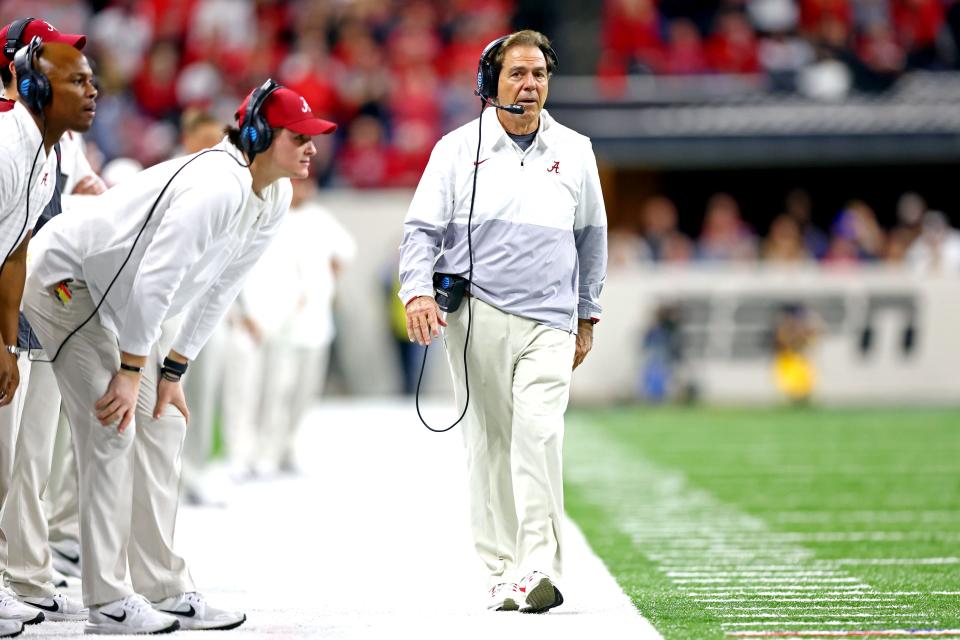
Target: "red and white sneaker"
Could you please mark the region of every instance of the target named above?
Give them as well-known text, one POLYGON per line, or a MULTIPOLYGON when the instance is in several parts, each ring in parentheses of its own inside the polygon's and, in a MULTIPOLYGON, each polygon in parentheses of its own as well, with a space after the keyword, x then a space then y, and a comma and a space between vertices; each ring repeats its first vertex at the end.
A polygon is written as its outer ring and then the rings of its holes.
POLYGON ((517 584, 513 583, 500 583, 490 589, 488 599, 487 609, 494 611, 517 611, 520 607, 520 603, 522 600, 522 595, 517 584))
POLYGON ((556 587, 550 577, 538 571, 532 571, 520 581, 518 588, 525 599, 519 610, 524 613, 543 613, 562 604, 564 600, 561 593, 556 587))

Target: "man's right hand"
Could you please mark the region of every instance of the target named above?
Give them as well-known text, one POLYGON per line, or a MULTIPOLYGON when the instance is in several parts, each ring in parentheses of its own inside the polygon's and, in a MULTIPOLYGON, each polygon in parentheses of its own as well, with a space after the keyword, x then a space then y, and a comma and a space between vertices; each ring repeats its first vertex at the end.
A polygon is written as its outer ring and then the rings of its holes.
POLYGON ((437 338, 440 334, 440 327, 448 324, 442 319, 440 310, 434 298, 429 296, 419 296, 408 302, 405 308, 407 321, 407 331, 409 339, 417 342, 421 345, 430 345, 432 336, 437 338))
POLYGON ((97 417, 102 425, 107 426, 119 420, 118 432, 123 433, 133 418, 139 393, 140 375, 120 369, 113 377, 105 394, 96 403, 97 417))
POLYGON ((19 371, 17 363, 17 359, 15 355, 7 352, 0 352, 0 407, 7 406, 12 400, 19 383, 19 371))

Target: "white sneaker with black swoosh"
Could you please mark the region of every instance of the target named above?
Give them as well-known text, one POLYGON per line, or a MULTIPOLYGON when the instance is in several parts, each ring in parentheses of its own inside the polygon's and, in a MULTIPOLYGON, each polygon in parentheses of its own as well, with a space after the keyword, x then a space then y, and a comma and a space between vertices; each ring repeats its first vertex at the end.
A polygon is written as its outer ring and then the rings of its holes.
POLYGON ((91 609, 84 633, 91 634, 155 634, 172 632, 180 629, 180 623, 176 617, 156 611, 144 597, 138 594, 134 594, 125 598, 91 609))
POLYGON ((79 578, 81 577, 81 568, 80 545, 77 541, 66 540, 54 543, 50 543, 50 548, 53 568, 57 571, 65 576, 79 578))
POLYGON ((35 608, 26 605, 18 599, 16 595, 6 587, 0 587, 0 620, 11 620, 20 622, 26 625, 37 624, 44 620, 44 613, 35 608))
POLYGON ((0 638, 14 637, 20 635, 23 631, 24 627, 23 623, 17 620, 4 620, 0 619, 0 638))
POLYGON ((50 621, 87 621, 89 611, 78 602, 70 599, 61 593, 57 593, 50 597, 20 597, 21 601, 25 604, 43 611, 46 619, 50 621))
POLYGON ((196 592, 185 592, 153 603, 154 608, 163 613, 173 615, 180 621, 181 629, 188 630, 226 630, 236 628, 245 622, 246 616, 242 613, 217 609, 208 605, 204 597, 196 592))

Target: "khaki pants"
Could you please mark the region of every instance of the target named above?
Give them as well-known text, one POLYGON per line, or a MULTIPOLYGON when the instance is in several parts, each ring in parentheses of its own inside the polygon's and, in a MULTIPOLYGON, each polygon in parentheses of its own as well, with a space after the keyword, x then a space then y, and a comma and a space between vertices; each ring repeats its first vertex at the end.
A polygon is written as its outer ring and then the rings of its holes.
MULTIPOLYGON (((56 591, 52 583, 52 562, 48 544, 48 527, 41 497, 46 490, 51 476, 54 444, 60 409, 60 394, 51 365, 43 362, 33 362, 31 366, 29 385, 24 388, 25 395, 20 429, 16 441, 16 452, 11 480, 0 520, 0 526, 5 534, 7 554, 6 558, 7 582, 21 596, 52 596, 56 591)), ((47 359, 43 351, 34 353, 39 360, 47 359)), ((58 467, 73 461, 57 459, 58 467)))
MULTIPOLYGON (((113 375, 119 370, 120 356, 116 337, 94 316, 64 347, 53 366, 72 431, 78 472, 83 594, 84 605, 98 606, 138 592, 153 601, 195 588, 185 563, 172 549, 178 501, 179 461, 185 433, 185 421, 175 407, 169 405, 159 420, 152 419, 159 366, 172 337, 167 330, 150 352, 141 383, 135 418, 122 435, 114 426, 103 427, 96 418, 94 404, 105 392, 113 375)), ((72 298, 66 305, 29 276, 24 291, 24 311, 48 354, 52 354, 74 328, 79 326, 95 309, 87 287, 78 282, 71 283, 72 298)))
POLYGON ((69 424, 61 407, 60 417, 54 442, 53 459, 58 462, 53 467, 44 497, 45 506, 48 517, 48 535, 50 544, 79 542, 79 518, 77 470, 69 424))
POLYGON ((467 303, 472 303, 473 320, 467 358, 470 391, 469 406, 462 427, 467 456, 471 522, 476 550, 489 571, 491 586, 501 582, 515 582, 534 569, 559 579, 562 573, 561 530, 563 515, 562 448, 564 425, 575 346, 575 335, 500 311, 476 298, 467 298, 456 313, 448 314, 444 338, 455 384, 458 407, 462 411, 464 396, 463 348, 467 327, 467 303))

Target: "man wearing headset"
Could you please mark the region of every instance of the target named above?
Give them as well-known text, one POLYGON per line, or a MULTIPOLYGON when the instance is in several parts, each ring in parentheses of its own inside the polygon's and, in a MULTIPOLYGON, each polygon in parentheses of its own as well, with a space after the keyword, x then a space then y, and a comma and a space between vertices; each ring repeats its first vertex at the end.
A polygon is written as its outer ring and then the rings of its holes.
MULTIPOLYGON (((55 590, 57 586, 66 586, 63 577, 54 584, 47 541, 47 522, 40 497, 50 478, 53 443, 59 416, 59 389, 48 364, 31 365, 30 359, 21 353, 18 359, 20 382, 13 403, 0 409, 0 500, 4 505, 0 522, 6 540, 0 566, 5 570, 7 583, 29 608, 25 609, 19 602, 0 599, 0 618, 31 612, 35 617, 41 610, 46 620, 69 620, 86 619, 86 609, 55 590)), ((85 159, 80 133, 67 130, 54 147, 56 162, 54 193, 32 230, 35 234, 49 219, 60 213, 67 193, 74 197, 103 192, 106 188, 85 159)), ((3 81, 4 99, 0 100, 0 111, 12 109, 20 97, 14 77, 16 52, 37 37, 47 44, 60 43, 82 50, 86 42, 86 36, 61 33, 46 21, 25 17, 0 29, 0 40, 8 66, 0 66, 0 77, 3 81)), ((19 350, 42 353, 25 320, 21 314, 18 341, 19 350)), ((76 474, 71 455, 65 472, 76 474)), ((71 510, 76 518, 76 502, 71 510)))
POLYGON ((109 634, 154 633, 185 629, 228 629, 244 623, 244 614, 214 609, 196 591, 185 561, 172 550, 179 489, 179 457, 189 416, 179 379, 236 296, 247 273, 275 235, 292 199, 289 178, 306 178, 315 148, 311 136, 333 132, 335 125, 315 117, 303 97, 268 80, 245 100, 236 114, 240 129, 230 129, 226 138, 211 150, 158 164, 93 198, 73 215, 55 217, 33 243, 23 308, 53 365, 78 451, 83 598, 90 609, 87 632, 109 634), (171 320, 184 314, 179 329, 171 320))
POLYGON ((428 345, 445 325, 444 337, 459 401, 469 377, 469 400, 463 429, 467 452, 471 518, 475 547, 490 574, 489 609, 544 612, 564 602, 556 583, 561 576, 563 503, 561 457, 565 413, 571 374, 590 350, 606 268, 606 218, 596 163, 589 139, 556 122, 543 108, 556 58, 546 36, 527 29, 492 42, 481 55, 477 94, 496 108, 444 137, 436 146, 408 211, 400 254, 401 301, 405 302, 409 340, 428 345), (442 319, 432 286, 434 272, 472 280, 460 308, 442 319), (470 327, 465 372, 463 353, 470 327))
POLYGON ((24 278, 27 247, 33 226, 53 195, 56 179, 56 155, 50 152, 66 130, 86 131, 92 124, 97 93, 92 83, 92 73, 85 57, 74 47, 59 42, 35 48, 25 47, 20 50, 20 64, 15 63, 15 78, 22 96, 12 109, 0 115, 0 249, 3 253, 3 266, 0 275, 0 330, 7 353, 0 354, 0 407, 9 404, 19 383, 17 360, 17 329, 24 278))

